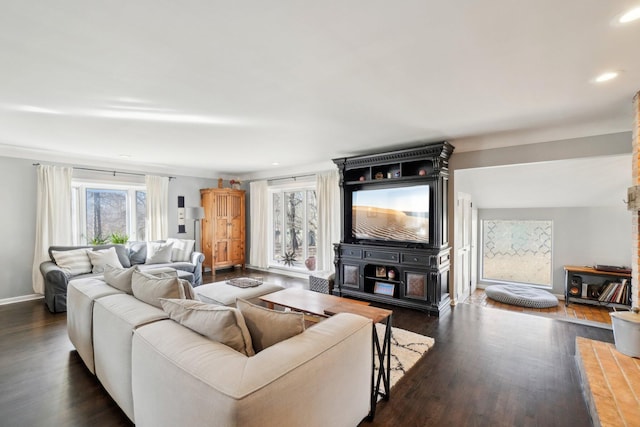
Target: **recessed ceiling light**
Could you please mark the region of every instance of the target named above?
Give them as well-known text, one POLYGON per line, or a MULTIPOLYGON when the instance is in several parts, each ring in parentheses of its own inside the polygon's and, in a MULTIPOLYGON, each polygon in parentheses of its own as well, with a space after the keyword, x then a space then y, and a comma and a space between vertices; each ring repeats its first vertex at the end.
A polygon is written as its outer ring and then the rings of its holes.
POLYGON ((127 160, 131 158, 131 155, 125 154, 120 154, 119 157, 123 159, 127 159, 127 160))
POLYGON ((623 24, 627 23, 640 19, 640 7, 635 7, 637 8, 632 9, 625 13, 619 18, 618 22, 623 24))
POLYGON ((279 162, 274 162, 273 161, 272 166, 278 166, 279 164, 279 162))
POLYGON ((620 73, 613 71, 609 71, 611 72, 606 72, 601 74, 594 79, 594 82, 598 83, 602 83, 616 78, 619 74, 620 73))

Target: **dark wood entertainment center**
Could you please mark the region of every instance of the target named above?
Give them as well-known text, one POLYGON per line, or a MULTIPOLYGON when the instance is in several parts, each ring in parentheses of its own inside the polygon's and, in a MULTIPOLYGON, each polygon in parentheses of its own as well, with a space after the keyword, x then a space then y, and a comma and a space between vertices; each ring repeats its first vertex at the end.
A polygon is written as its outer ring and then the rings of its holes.
MULTIPOLYGON (((334 245, 336 274, 334 294, 353 297, 423 310, 438 317, 450 310, 449 284, 450 252, 448 229, 448 189, 449 181, 448 162, 454 148, 449 142, 437 142, 406 149, 374 154, 334 159, 340 174, 341 202, 341 243, 334 245), (387 233, 389 237, 358 236, 354 228, 354 194, 371 190, 415 187, 426 188, 424 197, 428 197, 428 232, 422 241, 409 238, 405 240, 393 230, 387 233)), ((371 215, 397 215, 400 221, 410 221, 403 219, 406 213, 380 208, 371 215)))

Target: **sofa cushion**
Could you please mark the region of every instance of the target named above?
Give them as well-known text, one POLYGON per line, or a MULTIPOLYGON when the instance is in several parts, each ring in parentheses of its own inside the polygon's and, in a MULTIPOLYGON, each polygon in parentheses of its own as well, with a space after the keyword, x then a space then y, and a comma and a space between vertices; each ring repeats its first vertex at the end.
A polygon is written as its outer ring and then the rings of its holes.
POLYGON ((165 242, 173 244, 171 255, 171 262, 189 262, 195 246, 195 240, 182 239, 168 238, 165 242))
POLYGON ((173 320, 190 329, 212 340, 222 343, 247 356, 254 356, 254 352, 249 331, 242 315, 237 309, 223 306, 217 306, 189 300, 161 299, 162 308, 173 320))
POLYGON ((158 269, 152 269, 146 270, 144 272, 160 278, 180 278, 183 280, 179 280, 184 292, 185 299, 200 300, 198 296, 197 296, 191 283, 187 278, 181 278, 181 275, 176 269, 172 268, 160 268, 158 269))
POLYGON ((272 310, 261 306, 255 305, 245 300, 238 298, 236 302, 236 306, 243 316, 248 329, 250 333, 254 351, 257 353, 270 346, 294 336, 304 331, 304 314, 295 312, 284 312, 272 310))
POLYGON ((92 270, 92 265, 89 257, 87 253, 89 249, 85 248, 78 248, 80 249, 66 250, 59 251, 57 250, 52 250, 51 253, 55 263, 66 273, 72 276, 85 273, 90 273, 92 270))
POLYGON ((171 258, 172 250, 173 245, 171 243, 147 242, 147 256, 145 262, 147 264, 154 264, 167 263, 171 262, 171 258))
POLYGON ((113 247, 115 248, 118 258, 122 266, 126 268, 130 267, 131 265, 129 258, 129 252, 126 246, 119 244, 105 244, 107 245, 65 246, 50 246, 48 250, 51 261, 55 261, 53 255, 53 251, 64 251, 75 250, 84 248, 90 250, 98 250, 107 249, 113 247))
POLYGON ((128 243, 129 257, 130 261, 132 265, 140 264, 144 264, 146 260, 147 254, 147 241, 133 241, 128 243))
POLYGON ((133 294, 132 287, 132 278, 133 272, 138 270, 138 266, 136 265, 127 269, 123 268, 119 268, 107 265, 104 272, 104 279, 106 283, 115 288, 128 294, 133 294))
POLYGON ((107 249, 88 251, 87 253, 90 259, 92 266, 92 273, 104 273, 105 269, 107 265, 112 267, 121 268, 123 267, 118 258, 115 247, 111 247, 107 249))
POLYGON ((108 244, 106 245, 101 245, 91 246, 92 251, 107 249, 112 247, 116 249, 115 250, 121 265, 125 268, 132 267, 129 258, 129 254, 128 250, 126 246, 122 244, 108 244))
POLYGON ((185 295, 184 286, 181 279, 177 277, 158 277, 138 271, 134 271, 132 275, 132 291, 134 296, 140 300, 156 307, 162 308, 159 298, 185 299, 185 295))

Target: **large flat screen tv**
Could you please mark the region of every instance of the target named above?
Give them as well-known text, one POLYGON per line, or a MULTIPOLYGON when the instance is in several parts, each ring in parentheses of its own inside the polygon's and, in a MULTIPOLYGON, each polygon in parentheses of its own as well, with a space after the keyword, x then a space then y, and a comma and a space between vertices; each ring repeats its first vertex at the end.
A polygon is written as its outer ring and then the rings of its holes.
POLYGON ((429 243, 429 204, 430 198, 429 185, 416 185, 404 187, 356 190, 352 194, 352 237, 357 240, 390 241, 413 243, 429 243))

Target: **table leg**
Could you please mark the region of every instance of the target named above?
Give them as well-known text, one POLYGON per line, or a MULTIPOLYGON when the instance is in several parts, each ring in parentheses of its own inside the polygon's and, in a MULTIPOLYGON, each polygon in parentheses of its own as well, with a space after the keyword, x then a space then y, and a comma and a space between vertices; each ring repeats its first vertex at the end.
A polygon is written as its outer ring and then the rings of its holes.
POLYGON ((378 336, 375 325, 373 325, 372 340, 372 381, 371 408, 369 416, 370 421, 374 419, 378 395, 385 400, 389 400, 390 394, 390 353, 391 339, 392 319, 390 314, 386 319, 385 330, 382 347, 378 336), (377 379, 375 375, 375 361, 377 357, 379 369, 377 379), (384 392, 380 391, 381 382, 384 387, 384 392))

